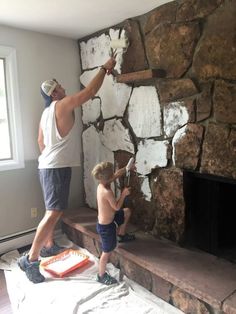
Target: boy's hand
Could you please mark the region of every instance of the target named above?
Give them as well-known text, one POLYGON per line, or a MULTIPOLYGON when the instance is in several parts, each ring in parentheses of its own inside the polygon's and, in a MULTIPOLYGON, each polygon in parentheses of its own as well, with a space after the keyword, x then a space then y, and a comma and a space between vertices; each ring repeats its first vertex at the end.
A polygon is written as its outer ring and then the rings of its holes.
POLYGON ((130 195, 131 193, 131 188, 129 187, 125 187, 122 192, 122 194, 124 197, 130 195))

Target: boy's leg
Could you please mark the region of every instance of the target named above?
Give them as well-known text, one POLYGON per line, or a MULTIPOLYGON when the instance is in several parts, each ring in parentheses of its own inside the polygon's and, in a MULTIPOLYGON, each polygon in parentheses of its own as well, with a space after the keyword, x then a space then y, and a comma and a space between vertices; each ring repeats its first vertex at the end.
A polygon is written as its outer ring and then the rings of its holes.
POLYGON ((117 283, 117 280, 110 275, 104 270, 106 270, 106 266, 108 262, 109 258, 111 254, 111 252, 102 252, 102 254, 100 258, 99 267, 99 273, 97 277, 97 281, 103 284, 107 285, 111 285, 117 283))
POLYGON ((124 213, 124 220, 123 224, 120 225, 117 230, 117 234, 118 242, 126 242, 135 240, 135 236, 134 234, 130 234, 126 232, 127 225, 131 216, 131 209, 127 207, 123 209, 124 213))
POLYGON ((127 208, 123 208, 124 214, 124 223, 118 227, 118 230, 117 234, 121 236, 124 235, 125 235, 126 231, 127 225, 131 216, 131 209, 126 207, 127 208))
POLYGON ((106 270, 106 266, 110 257, 111 253, 112 252, 102 252, 102 254, 100 258, 99 265, 99 275, 101 278, 104 274, 106 270))

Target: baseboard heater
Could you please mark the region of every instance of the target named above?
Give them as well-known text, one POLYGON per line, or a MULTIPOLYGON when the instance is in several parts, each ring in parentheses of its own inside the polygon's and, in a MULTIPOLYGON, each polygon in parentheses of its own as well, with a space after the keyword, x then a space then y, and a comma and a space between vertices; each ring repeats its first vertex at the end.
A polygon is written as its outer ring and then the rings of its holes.
POLYGON ((22 232, 10 235, 0 239, 0 254, 3 254, 12 250, 18 249, 20 248, 31 244, 34 238, 36 232, 36 228, 35 228, 22 232))
MULTIPOLYGON (((10 251, 32 244, 36 232, 36 228, 34 228, 25 231, 10 235, 0 238, 0 255, 1 255, 10 251)), ((54 239, 56 240, 61 237, 62 233, 62 232, 61 228, 57 228, 54 232, 54 239)))

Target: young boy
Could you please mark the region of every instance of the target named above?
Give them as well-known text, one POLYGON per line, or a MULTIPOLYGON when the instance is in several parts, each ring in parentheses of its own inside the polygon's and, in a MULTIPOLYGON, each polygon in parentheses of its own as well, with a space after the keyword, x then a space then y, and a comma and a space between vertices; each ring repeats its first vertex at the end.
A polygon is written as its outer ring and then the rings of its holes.
POLYGON ((119 242, 125 242, 134 240, 136 236, 126 233, 127 224, 131 215, 131 211, 130 208, 121 208, 123 204, 125 197, 130 194, 130 187, 125 187, 121 193, 120 197, 117 201, 111 188, 111 182, 115 180, 126 172, 126 167, 120 169, 114 173, 113 170, 113 164, 109 162, 101 162, 94 167, 92 174, 99 182, 97 190, 98 217, 97 230, 101 238, 102 244, 102 252, 99 263, 99 272, 96 280, 103 284, 110 285, 116 283, 118 281, 106 272, 106 266, 112 252, 115 248, 117 244, 117 237, 119 242))

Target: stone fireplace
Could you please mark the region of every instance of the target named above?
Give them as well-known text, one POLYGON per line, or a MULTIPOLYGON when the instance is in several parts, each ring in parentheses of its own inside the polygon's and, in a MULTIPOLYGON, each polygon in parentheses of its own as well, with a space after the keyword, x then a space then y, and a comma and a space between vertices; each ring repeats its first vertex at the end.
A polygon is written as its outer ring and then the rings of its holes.
MULTIPOLYGON (((83 106, 83 136, 85 201, 89 207, 96 208, 96 184, 91 176, 91 171, 95 164, 105 160, 113 162, 116 167, 123 167, 132 155, 136 159, 137 174, 131 176, 132 195, 129 199, 129 206, 133 208, 132 222, 140 228, 156 237, 162 237, 183 245, 190 245, 212 253, 220 255, 235 246, 234 209, 234 201, 236 174, 236 14, 236 0, 214 0, 210 1, 192 0, 181 0, 167 3, 141 16, 135 17, 85 38, 79 41, 82 70, 81 83, 85 87, 97 70, 109 57, 110 40, 127 36, 130 44, 127 51, 117 51, 116 76, 107 76, 102 87, 95 98, 83 106), (152 76, 148 79, 140 74, 132 81, 119 83, 117 78, 122 78, 122 74, 131 74, 150 69, 160 69, 165 73, 165 77, 152 76)), ((113 186, 117 194, 124 183, 123 178, 113 186)))

